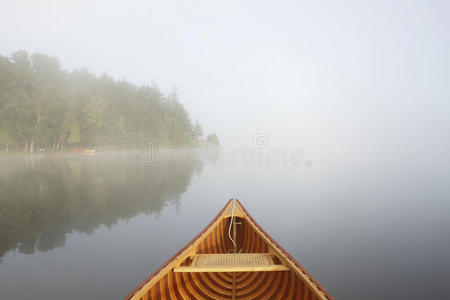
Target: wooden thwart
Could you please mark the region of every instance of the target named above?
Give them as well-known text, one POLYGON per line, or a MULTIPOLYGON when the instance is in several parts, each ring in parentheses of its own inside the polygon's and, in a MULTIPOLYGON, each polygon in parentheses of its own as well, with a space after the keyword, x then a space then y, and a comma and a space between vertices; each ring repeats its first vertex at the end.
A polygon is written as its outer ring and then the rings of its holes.
POLYGON ((280 271, 290 270, 287 266, 280 264, 275 264, 273 258, 273 254, 265 253, 239 253, 237 254, 198 254, 192 256, 193 260, 191 266, 182 266, 174 268, 174 272, 249 272, 280 271))

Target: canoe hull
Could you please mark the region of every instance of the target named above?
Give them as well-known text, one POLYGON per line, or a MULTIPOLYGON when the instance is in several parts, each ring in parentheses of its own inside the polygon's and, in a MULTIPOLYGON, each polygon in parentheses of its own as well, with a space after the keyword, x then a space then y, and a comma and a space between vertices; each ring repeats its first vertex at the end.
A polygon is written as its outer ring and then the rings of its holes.
POLYGON ((188 265, 193 255, 206 254, 221 254, 228 253, 235 247, 227 235, 231 219, 232 201, 230 200, 209 225, 188 244, 151 275, 126 297, 125 300, 172 299, 306 299, 310 300, 327 299, 333 299, 319 283, 296 261, 261 228, 238 201, 234 213, 236 223, 240 223, 237 227, 236 240, 237 248, 240 253, 271 253, 278 259, 280 264, 287 267, 288 271, 250 272, 173 272, 180 266, 188 265))

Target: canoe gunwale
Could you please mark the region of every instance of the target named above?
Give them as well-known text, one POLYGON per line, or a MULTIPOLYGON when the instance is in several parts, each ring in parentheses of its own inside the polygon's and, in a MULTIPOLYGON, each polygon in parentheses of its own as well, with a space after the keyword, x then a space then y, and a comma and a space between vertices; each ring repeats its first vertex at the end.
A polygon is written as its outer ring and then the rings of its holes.
MULTIPOLYGON (((283 254, 284 258, 288 260, 303 273, 301 276, 303 281, 309 278, 309 282, 305 282, 305 284, 314 286, 323 295, 317 295, 321 298, 324 297, 329 300, 334 300, 334 298, 329 295, 325 288, 324 289, 305 268, 294 258, 279 244, 258 224, 237 198, 236 200, 249 222, 255 227, 269 240, 273 247, 280 251, 283 254)), ((170 264, 172 263, 197 241, 204 234, 212 227, 225 212, 233 199, 230 199, 227 203, 212 220, 212 221, 187 244, 170 258, 156 270, 152 273, 143 281, 130 293, 123 300, 131 300, 141 289, 170 264)))
POLYGON ((243 210, 247 217, 261 232, 263 234, 272 242, 274 246, 284 254, 295 266, 299 268, 304 275, 311 281, 311 283, 315 285, 320 292, 324 294, 325 298, 329 299, 330 300, 334 300, 334 298, 327 292, 325 288, 323 288, 317 280, 315 280, 313 276, 294 258, 277 242, 256 222, 246 209, 240 202, 238 199, 237 201, 240 205, 241 209, 243 210))
POLYGON ((224 212, 228 205, 232 200, 231 198, 230 200, 207 226, 200 232, 187 244, 181 249, 150 275, 133 290, 125 299, 125 300, 129 300, 130 299, 137 293, 154 277, 172 262, 200 238, 219 218, 224 212))

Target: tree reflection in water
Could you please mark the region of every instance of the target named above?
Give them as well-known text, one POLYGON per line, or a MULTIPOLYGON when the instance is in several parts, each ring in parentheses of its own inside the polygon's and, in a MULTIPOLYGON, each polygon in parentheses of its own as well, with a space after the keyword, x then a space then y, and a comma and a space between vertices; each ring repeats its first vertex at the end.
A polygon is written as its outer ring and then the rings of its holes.
POLYGON ((64 245, 67 233, 74 232, 91 233, 102 224, 110 227, 122 219, 129 219, 141 213, 150 214, 158 214, 167 204, 178 205, 182 194, 186 191, 194 172, 200 172, 202 167, 200 163, 194 164, 175 164, 163 159, 156 164, 141 165, 138 161, 136 153, 124 152, 120 153, 101 153, 94 156, 83 156, 72 154, 50 154, 22 156, 5 156, 0 158, 0 258, 9 251, 17 249, 20 253, 31 254, 37 250, 47 251, 64 245))

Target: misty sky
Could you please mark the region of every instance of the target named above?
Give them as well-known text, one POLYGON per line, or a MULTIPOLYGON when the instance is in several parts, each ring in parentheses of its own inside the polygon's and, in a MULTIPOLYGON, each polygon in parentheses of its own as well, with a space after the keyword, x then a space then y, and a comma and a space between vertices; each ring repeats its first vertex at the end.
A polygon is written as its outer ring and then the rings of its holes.
POLYGON ((450 139, 450 1, 401 1, 148 1, 26 1, 2 1, 0 12, 0 55, 8 55, 14 51, 39 52, 58 57, 64 69, 71 70, 84 67, 99 75, 105 72, 117 79, 125 79, 136 84, 151 83, 154 79, 165 92, 169 92, 175 83, 181 100, 194 120, 199 120, 207 133, 215 131, 225 145, 251 145, 256 134, 266 134, 270 139, 271 145, 322 148, 360 147, 367 148, 448 148, 450 139))

